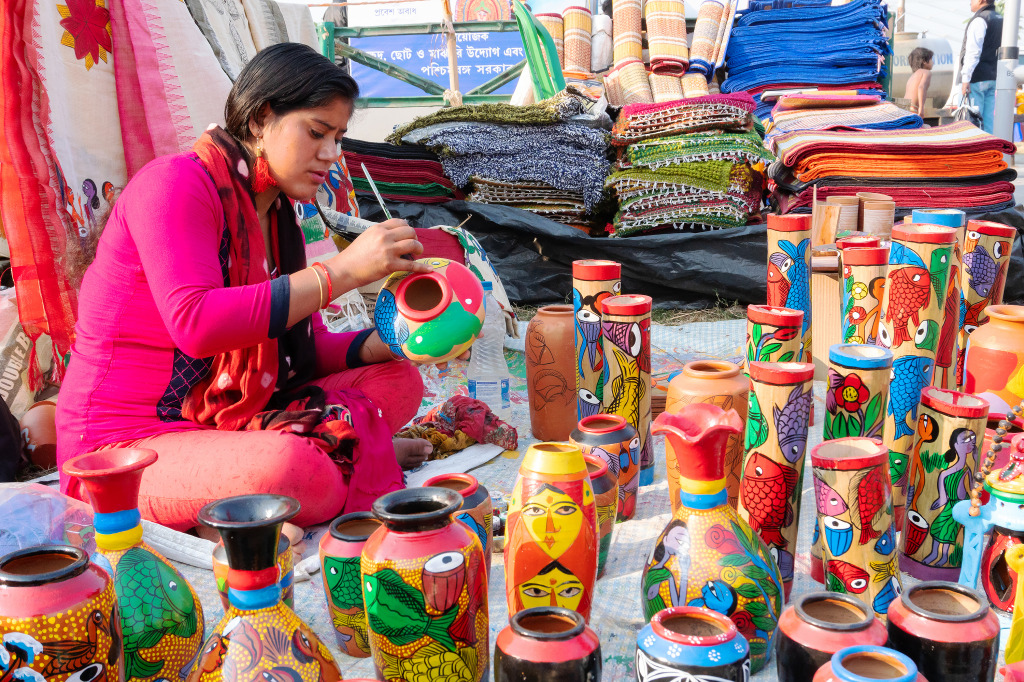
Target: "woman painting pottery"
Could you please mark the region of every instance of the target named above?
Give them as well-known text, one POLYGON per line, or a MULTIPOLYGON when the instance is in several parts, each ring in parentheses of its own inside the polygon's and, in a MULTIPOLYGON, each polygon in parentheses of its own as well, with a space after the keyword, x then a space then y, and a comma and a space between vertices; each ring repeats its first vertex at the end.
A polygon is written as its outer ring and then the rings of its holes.
MULTIPOLYGON (((414 416, 423 396, 419 370, 407 361, 396 361, 374 330, 330 334, 318 313, 334 298, 397 271, 429 272, 429 265, 413 262, 423 249, 412 227, 398 219, 372 226, 341 253, 309 268, 292 201, 311 201, 338 156, 359 89, 349 75, 307 46, 286 42, 263 50, 245 67, 231 89, 225 108, 226 128, 211 125, 188 153, 157 158, 136 173, 114 204, 81 287, 75 343, 57 409, 58 463, 85 452, 115 447, 150 448, 160 456, 142 477, 140 507, 143 517, 179 530, 195 527, 197 510, 210 501, 243 493, 278 493, 300 500, 299 526, 325 522, 343 512, 366 510, 379 495, 402 487, 402 469, 419 465, 431 450, 426 440, 392 440, 392 435, 414 416)), ((77 483, 62 475, 62 490, 81 498, 77 483)))

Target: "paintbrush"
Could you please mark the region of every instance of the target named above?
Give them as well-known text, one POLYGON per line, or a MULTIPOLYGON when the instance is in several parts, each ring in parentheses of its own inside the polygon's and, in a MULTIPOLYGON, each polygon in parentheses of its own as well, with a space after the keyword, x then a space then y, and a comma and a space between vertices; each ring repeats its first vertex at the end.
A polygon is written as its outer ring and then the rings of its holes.
POLYGON ((386 206, 382 197, 377 188, 364 163, 360 163, 361 167, 363 171, 366 179, 377 199, 386 219, 388 220, 393 219, 386 206))

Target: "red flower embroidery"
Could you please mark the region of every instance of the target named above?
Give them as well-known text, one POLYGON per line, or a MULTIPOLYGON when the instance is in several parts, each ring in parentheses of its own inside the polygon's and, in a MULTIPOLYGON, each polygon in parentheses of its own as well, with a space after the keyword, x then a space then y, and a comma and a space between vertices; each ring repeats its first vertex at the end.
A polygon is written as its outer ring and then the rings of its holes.
POLYGON ((845 265, 844 264, 843 273, 844 278, 848 278, 852 276, 852 271, 850 267, 851 266, 845 265))
POLYGON ((76 59, 84 59, 86 68, 90 68, 99 61, 106 61, 106 54, 112 50, 111 36, 107 28, 110 20, 109 11, 95 0, 68 0, 66 5, 58 5, 57 9, 63 18, 59 23, 66 31, 60 42, 74 49, 76 59))
POLYGON ((867 401, 869 397, 869 391, 864 385, 859 376, 855 374, 850 374, 845 377, 842 382, 835 390, 835 400, 838 405, 847 411, 853 413, 859 411, 863 403, 867 401))

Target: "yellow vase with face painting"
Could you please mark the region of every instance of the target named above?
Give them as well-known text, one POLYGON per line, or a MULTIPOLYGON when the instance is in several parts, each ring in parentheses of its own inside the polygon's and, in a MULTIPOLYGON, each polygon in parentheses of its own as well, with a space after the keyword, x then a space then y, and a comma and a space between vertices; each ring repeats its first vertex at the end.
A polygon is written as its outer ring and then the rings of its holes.
POLYGON ((505 553, 506 594, 510 616, 526 608, 537 606, 560 606, 579 612, 585 619, 589 619, 597 570, 598 540, 595 498, 585 460, 578 446, 559 443, 540 443, 529 447, 523 459, 509 505, 505 553))

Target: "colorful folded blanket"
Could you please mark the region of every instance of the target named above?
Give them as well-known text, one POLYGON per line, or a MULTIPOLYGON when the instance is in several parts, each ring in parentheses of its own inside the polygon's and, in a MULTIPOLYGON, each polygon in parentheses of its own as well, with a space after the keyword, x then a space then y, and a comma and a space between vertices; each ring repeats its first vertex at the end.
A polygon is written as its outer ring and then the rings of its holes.
POLYGON ((658 104, 632 104, 623 108, 612 130, 612 144, 623 145, 648 139, 714 130, 746 131, 751 129, 751 114, 754 110, 754 101, 746 92, 730 95, 711 95, 658 104))

